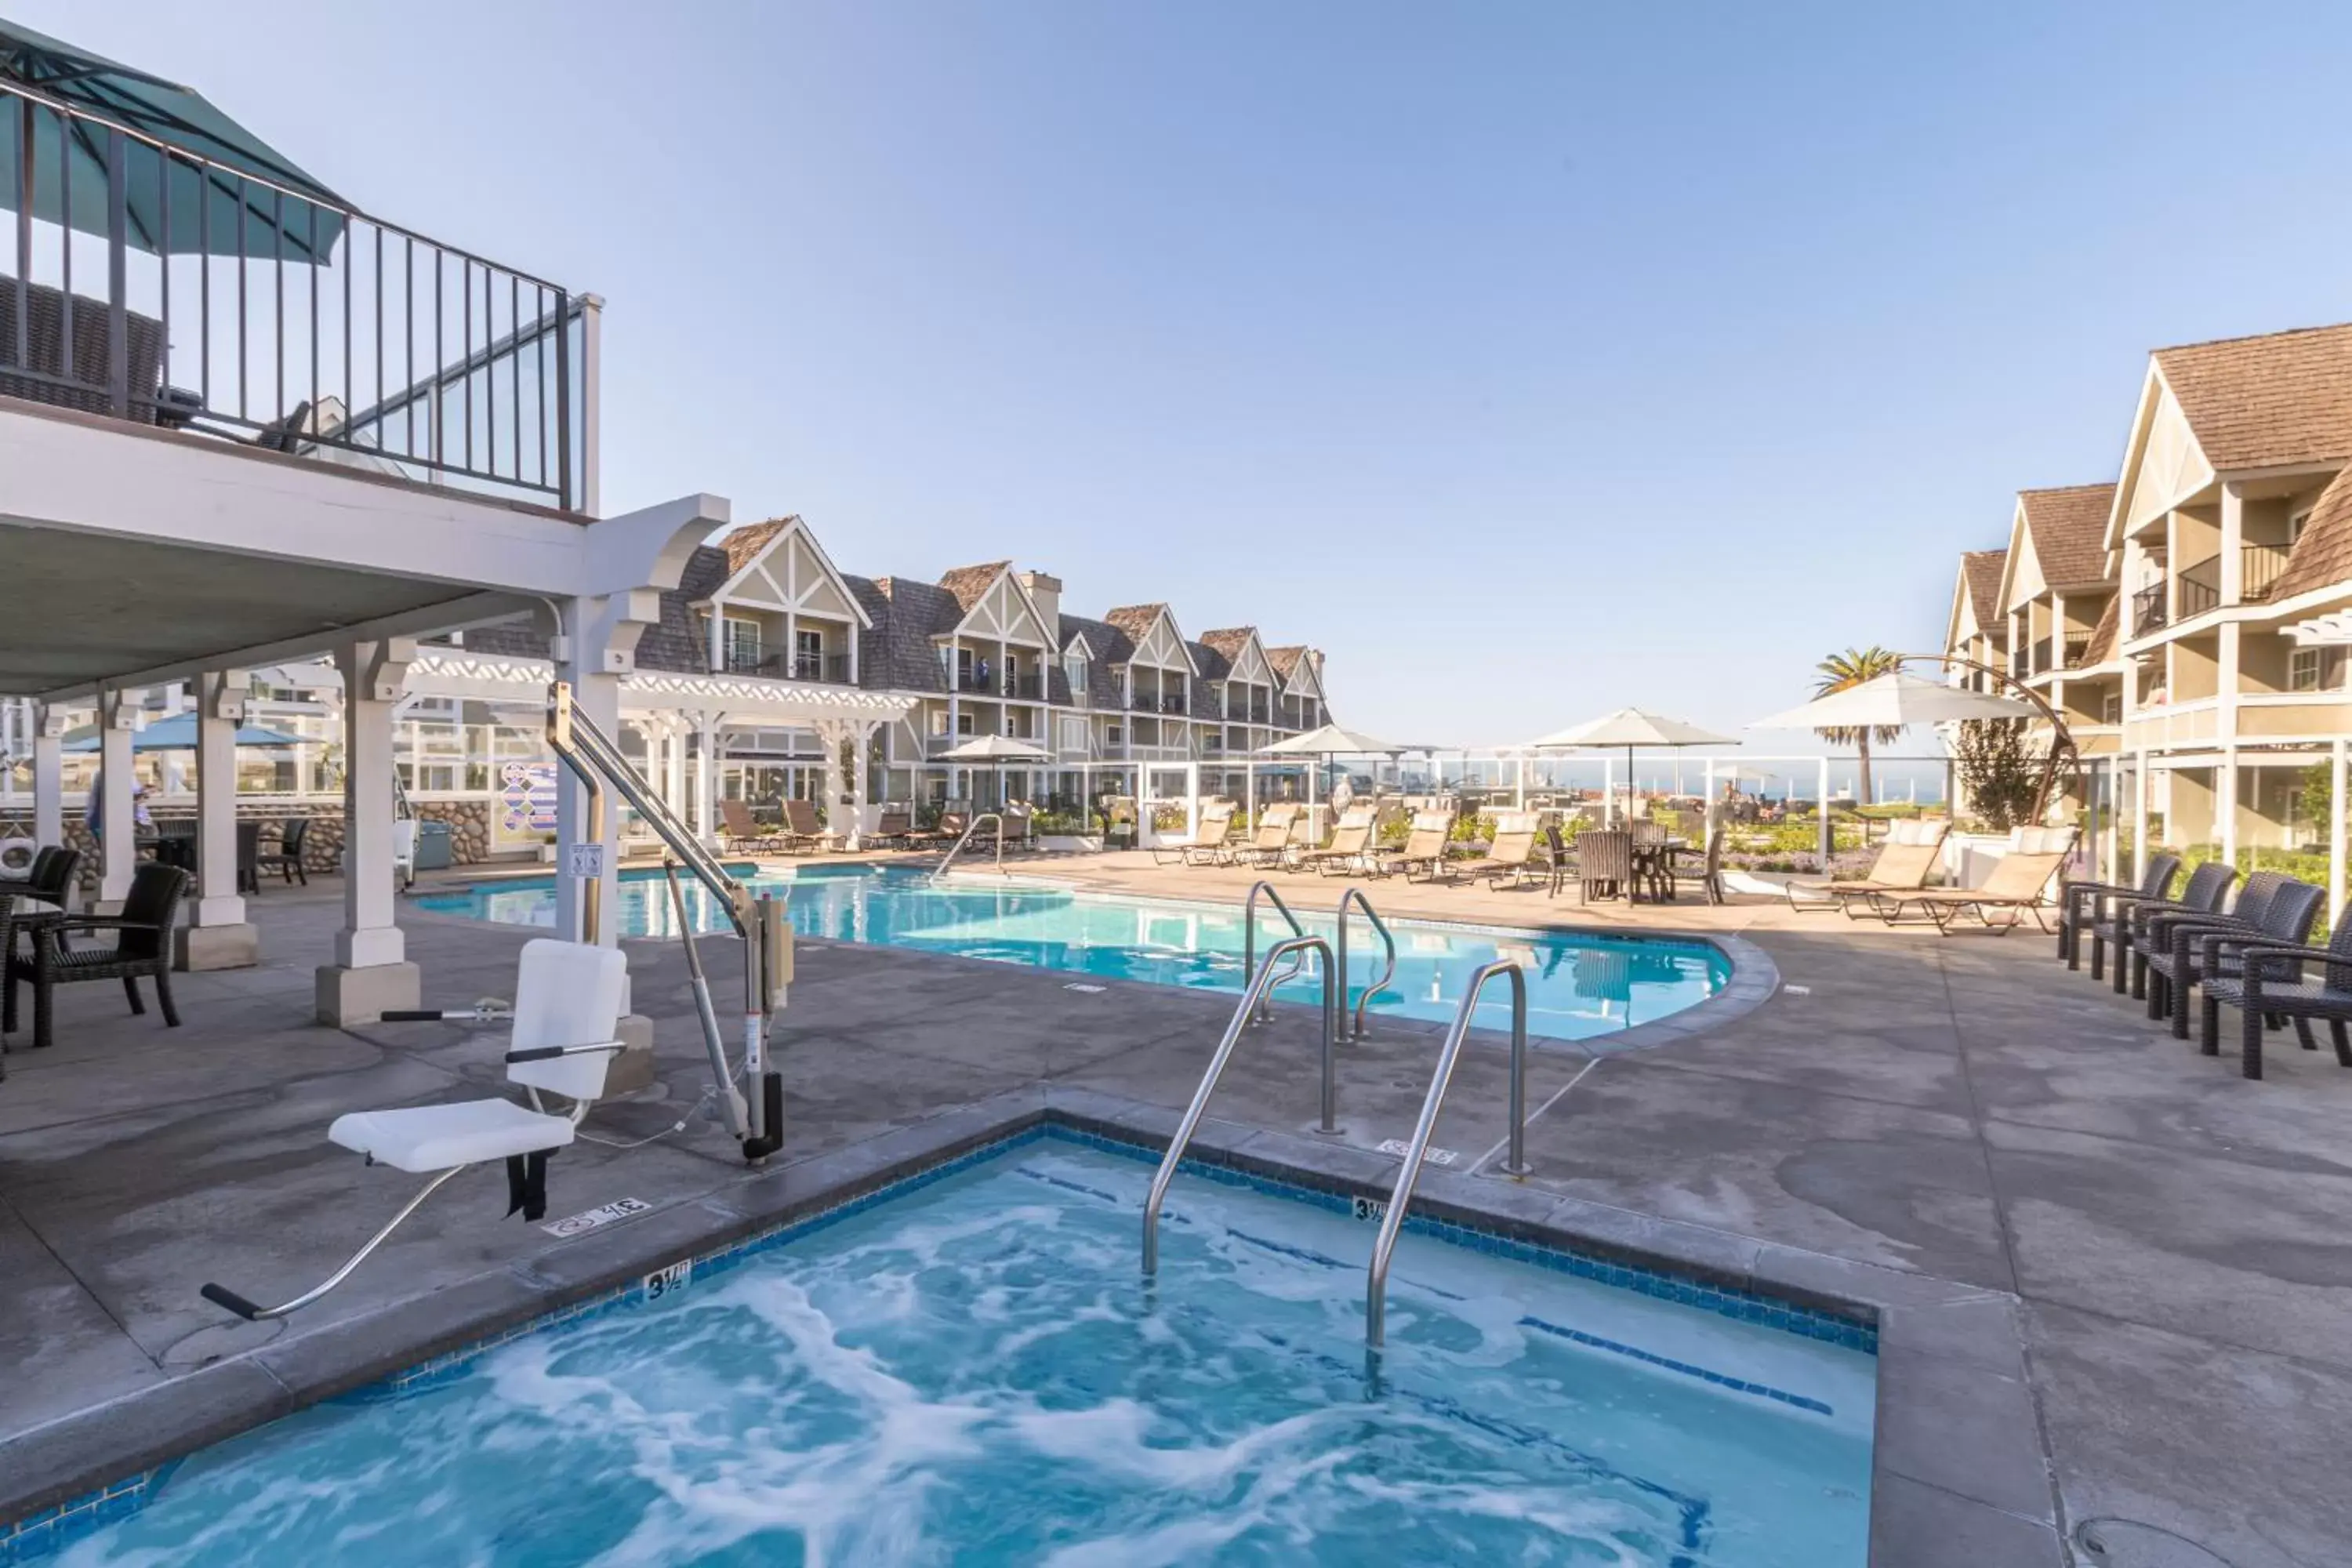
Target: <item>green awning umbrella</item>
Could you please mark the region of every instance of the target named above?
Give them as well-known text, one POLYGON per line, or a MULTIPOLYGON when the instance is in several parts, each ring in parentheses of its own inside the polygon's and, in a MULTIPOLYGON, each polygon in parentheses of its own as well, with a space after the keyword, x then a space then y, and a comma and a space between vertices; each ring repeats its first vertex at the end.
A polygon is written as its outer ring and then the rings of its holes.
POLYGON ((0 79, 79 112, 71 117, 13 94, 0 94, 0 189, 14 201, 29 108, 36 182, 33 217, 103 238, 109 237, 110 137, 107 126, 78 115, 89 114, 124 129, 126 216, 131 247, 153 254, 216 254, 324 264, 343 229, 346 202, 190 89, 0 19, 0 79), (166 180, 164 156, 153 142, 204 160, 209 168, 173 156, 166 180))

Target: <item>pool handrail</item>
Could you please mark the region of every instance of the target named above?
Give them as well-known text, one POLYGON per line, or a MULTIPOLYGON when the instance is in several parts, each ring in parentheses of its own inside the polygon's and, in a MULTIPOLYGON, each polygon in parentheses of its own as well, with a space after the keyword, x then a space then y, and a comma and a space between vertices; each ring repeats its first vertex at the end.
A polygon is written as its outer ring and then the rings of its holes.
MULTIPOLYGON (((1305 928, 1272 883, 1265 879, 1259 879, 1251 886, 1244 898, 1244 977, 1255 975, 1257 968, 1255 961, 1255 907, 1261 893, 1269 899, 1289 926, 1295 937, 1306 936, 1305 928)), ((1271 1000, 1263 1000, 1252 1022, 1264 1022, 1271 1017, 1271 1000)), ((1303 952, 1281 979, 1286 981, 1296 976, 1305 963, 1303 952)))
POLYGON ((974 817, 932 874, 935 879, 943 878, 982 823, 993 821, 997 826, 995 864, 1000 874, 1003 874, 1004 824, 1003 815, 997 812, 984 812, 974 817))
POLYGON ((1340 973, 1342 1012, 1347 1012, 1347 997, 1349 907, 1352 903, 1360 907, 1385 945, 1385 963, 1378 978, 1367 986, 1353 1006, 1351 1029, 1347 1038, 1360 1040, 1367 1037, 1366 1011, 1373 995, 1388 987, 1395 973, 1398 952, 1393 935, 1361 888, 1350 887, 1342 896, 1336 915, 1337 933, 1336 962, 1340 973))
POLYGON ((1512 960, 1496 959, 1476 971, 1445 1037, 1420 1116, 1411 1138, 1371 1254, 1367 1280, 1367 1343, 1375 1352, 1384 1343, 1385 1292, 1391 1257, 1439 1115, 1485 984, 1504 973, 1511 977, 1513 1003, 1509 1144, 1506 1173, 1522 1178, 1528 1173, 1525 1161, 1525 1075, 1528 1049, 1526 979, 1521 966, 1512 960))
POLYGON ((1268 949, 1265 963, 1256 969, 1236 1008, 1155 1173, 1143 1213, 1142 1270, 1147 1279, 1156 1274, 1158 1259, 1157 1224, 1167 1190, 1258 999, 1274 983, 1276 961, 1294 952, 1318 951, 1324 958, 1324 986, 1321 1111, 1323 1131, 1334 1131, 1336 1060, 1333 1048, 1339 1010, 1330 946, 1321 936, 1302 935, 1280 941, 1268 949))

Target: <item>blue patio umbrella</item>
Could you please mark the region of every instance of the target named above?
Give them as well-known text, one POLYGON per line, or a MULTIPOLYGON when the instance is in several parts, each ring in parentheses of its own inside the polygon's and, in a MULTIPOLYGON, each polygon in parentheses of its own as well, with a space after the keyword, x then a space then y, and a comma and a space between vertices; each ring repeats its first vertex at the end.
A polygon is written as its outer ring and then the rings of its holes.
MULTIPOLYGON (((135 734, 132 749, 136 752, 196 749, 198 719, 194 713, 185 712, 155 721, 135 734)), ((306 738, 255 725, 240 725, 235 733, 237 747, 284 748, 304 744, 306 738)), ((61 748, 66 752, 92 753, 101 750, 101 737, 94 728, 66 741, 61 748)))
POLYGON ((33 217, 109 238, 110 160, 113 138, 100 119, 124 129, 126 244, 153 254, 216 254, 324 264, 344 227, 347 203, 193 89, 0 18, 0 79, 48 102, 0 93, 0 169, 12 172, 6 188, 13 193, 29 124, 36 180, 33 217), (166 159, 156 144, 186 155, 166 159))

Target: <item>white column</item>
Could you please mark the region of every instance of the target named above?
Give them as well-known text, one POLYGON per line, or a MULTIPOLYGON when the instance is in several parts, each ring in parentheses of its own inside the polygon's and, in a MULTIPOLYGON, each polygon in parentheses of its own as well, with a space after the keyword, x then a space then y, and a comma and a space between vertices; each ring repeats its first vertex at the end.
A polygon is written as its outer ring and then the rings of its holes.
POLYGON ((339 1026, 372 1020, 387 1009, 415 1008, 422 992, 419 968, 405 959, 404 938, 395 921, 394 709, 400 700, 414 645, 404 638, 351 644, 337 651, 337 663, 343 683, 345 813, 342 858, 344 921, 335 939, 335 963, 317 970, 316 1002, 320 1022, 339 1026))
POLYGON ((1831 826, 1829 796, 1830 793, 1830 760, 1824 755, 1819 760, 1818 781, 1818 850, 1822 873, 1827 876, 1833 849, 1833 837, 1831 826))
MULTIPOLYGON (((635 647, 646 626, 659 621, 659 594, 642 588, 621 594, 572 599, 563 606, 563 633, 556 644, 557 677, 571 683, 576 711, 618 744, 621 679, 635 670, 635 647)), ((558 782, 556 932, 570 940, 583 940, 584 879, 571 875, 576 848, 584 845, 601 845, 597 868, 598 945, 614 946, 618 939, 618 877, 620 801, 609 785, 604 790, 603 822, 593 828, 587 821, 588 788, 566 768, 558 782)))
POLYGON ((100 839, 100 878, 97 905, 100 913, 117 912, 129 892, 136 859, 135 816, 132 790, 135 783, 133 743, 141 714, 128 693, 119 690, 101 690, 99 702, 101 780, 99 822, 100 839))
POLYGON ((2236 863, 2239 785, 2239 758, 2235 746, 2226 746, 2216 767, 2215 786, 2215 806, 2221 857, 2224 864, 2234 867, 2236 863))
POLYGON ((37 712, 33 743, 34 837, 37 845, 44 847, 63 846, 66 841, 62 801, 63 787, 62 741, 65 726, 64 713, 53 705, 43 704, 37 712))
POLYGON ((1616 825, 1614 782, 1613 773, 1613 756, 1603 756, 1603 826, 1612 826, 1616 825))
POLYGON ((2132 879, 2136 884, 2144 880, 2149 854, 2147 802, 2150 785, 2147 753, 2144 750, 2135 754, 2133 810, 2134 814, 2134 846, 2135 857, 2132 879))
POLYGON ((851 816, 849 835, 844 840, 845 847, 853 850, 863 848, 862 835, 866 817, 868 800, 867 781, 872 741, 880 726, 876 722, 851 725, 851 742, 853 748, 851 773, 851 816))
POLYGON ((196 760, 198 880, 191 923, 175 935, 176 964, 185 971, 252 966, 258 962, 257 929, 246 919, 246 908, 237 885, 237 824, 235 736, 245 713, 245 680, 241 672, 206 672, 196 679, 197 748, 196 760))
POLYGON ((2330 763, 2329 880, 2329 911, 2331 920, 2340 923, 2347 893, 2347 741, 2340 736, 2332 742, 2330 763))
POLYGON ((705 842, 716 847, 720 839, 718 803, 720 781, 719 750, 722 715, 706 711, 699 716, 698 773, 697 777, 696 829, 705 842))

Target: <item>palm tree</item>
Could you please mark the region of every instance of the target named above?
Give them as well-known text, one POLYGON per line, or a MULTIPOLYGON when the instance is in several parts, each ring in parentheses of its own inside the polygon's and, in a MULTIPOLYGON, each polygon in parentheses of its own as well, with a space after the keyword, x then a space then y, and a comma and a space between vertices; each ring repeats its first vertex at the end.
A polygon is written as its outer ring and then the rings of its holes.
MULTIPOLYGON (((1899 655, 1875 644, 1864 648, 1852 648, 1826 657, 1817 666, 1816 697, 1825 697, 1843 691, 1874 679, 1896 672, 1903 662, 1899 655)), ((1900 726, 1831 727, 1820 729, 1815 732, 1832 744, 1852 744, 1857 748, 1861 805, 1874 805, 1871 768, 1871 748, 1874 742, 1884 744, 1898 741, 1902 731, 1900 726)))

